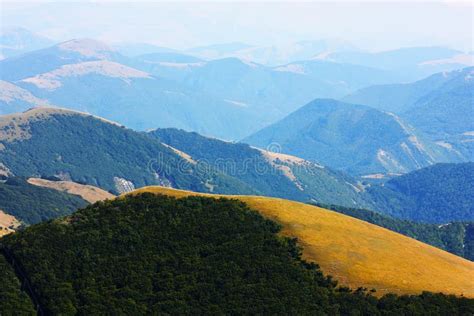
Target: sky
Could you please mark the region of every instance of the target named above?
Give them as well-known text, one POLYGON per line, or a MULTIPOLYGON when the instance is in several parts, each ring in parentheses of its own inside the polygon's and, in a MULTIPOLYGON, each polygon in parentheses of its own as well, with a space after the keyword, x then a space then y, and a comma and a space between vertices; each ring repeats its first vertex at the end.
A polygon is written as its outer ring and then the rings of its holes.
POLYGON ((345 40, 362 49, 377 51, 412 46, 445 46, 466 51, 474 51, 474 1, 370 1, 366 2, 354 1, 290 1, 280 2, 266 1, 238 2, 222 1, 216 2, 182 1, 167 2, 155 1, 51 1, 38 0, 26 2, 7 0, 0 0, 2 30, 14 26, 21 26, 58 41, 86 37, 99 39, 110 43, 125 42, 144 42, 167 47, 181 49, 218 43, 242 42, 254 45, 275 45, 304 40, 334 39, 345 40))

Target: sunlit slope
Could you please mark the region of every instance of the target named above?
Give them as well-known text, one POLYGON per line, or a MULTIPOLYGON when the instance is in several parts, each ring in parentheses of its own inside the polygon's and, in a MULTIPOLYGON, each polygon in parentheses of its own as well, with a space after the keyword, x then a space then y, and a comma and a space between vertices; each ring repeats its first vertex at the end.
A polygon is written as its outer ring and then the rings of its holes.
MULTIPOLYGON (((405 294, 418 293, 425 291, 440 292, 474 297, 474 263, 436 248, 366 222, 321 208, 287 200, 273 198, 250 196, 229 196, 239 199, 268 218, 274 219, 283 225, 282 233, 288 236, 297 237, 304 248, 304 258, 319 264, 324 272, 331 275, 341 284, 352 288, 363 287, 370 289, 375 288, 378 295, 389 293, 405 294)), ((158 193, 179 197, 192 195, 217 196, 159 187, 145 187, 135 191, 131 194, 147 192, 158 193)))

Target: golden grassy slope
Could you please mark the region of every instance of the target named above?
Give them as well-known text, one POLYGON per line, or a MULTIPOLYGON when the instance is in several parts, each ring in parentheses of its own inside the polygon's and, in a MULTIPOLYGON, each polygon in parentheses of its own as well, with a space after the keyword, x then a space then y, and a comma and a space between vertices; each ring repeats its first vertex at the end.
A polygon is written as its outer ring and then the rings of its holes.
POLYGON ((14 216, 4 213, 1 209, 0 212, 0 237, 1 237, 10 233, 14 232, 16 228, 20 225, 20 223, 14 216))
MULTIPOLYGON (((408 294, 416 294, 424 291, 440 292, 474 297, 474 263, 439 249, 388 230, 351 217, 321 208, 297 202, 274 198, 251 196, 227 196, 243 201, 266 217, 275 220, 284 226, 282 234, 298 238, 299 242, 304 248, 303 255, 306 260, 318 263, 324 273, 332 275, 340 284, 355 288, 360 287, 375 288, 379 296, 387 293, 408 294)), ((219 197, 219 195, 203 194, 160 187, 145 187, 130 193, 135 194, 146 192, 159 193, 177 197, 195 195, 219 197)))
POLYGON ((26 181, 33 185, 54 189, 58 191, 65 192, 79 196, 90 203, 94 203, 99 201, 116 198, 113 194, 99 188, 89 185, 85 185, 77 183, 70 181, 52 181, 44 179, 38 178, 30 178, 26 181))

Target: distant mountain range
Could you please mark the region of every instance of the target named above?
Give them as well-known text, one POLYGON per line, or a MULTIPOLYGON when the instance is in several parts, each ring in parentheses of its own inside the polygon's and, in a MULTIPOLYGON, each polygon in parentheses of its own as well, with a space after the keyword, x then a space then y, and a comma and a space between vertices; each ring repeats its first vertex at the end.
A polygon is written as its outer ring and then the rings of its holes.
POLYGON ((409 84, 382 85, 365 88, 344 98, 344 100, 355 103, 365 104, 384 111, 389 111, 397 114, 417 129, 417 131, 440 146, 444 147, 459 156, 472 161, 474 157, 474 121, 469 113, 474 113, 474 67, 464 68, 465 69, 436 74, 422 80, 409 84))
POLYGON ((265 128, 242 141, 263 148, 272 144, 278 144, 283 153, 291 154, 354 174, 363 175, 374 173, 405 173, 437 162, 450 161, 464 161, 465 158, 459 157, 448 149, 424 139, 414 128, 403 122, 400 117, 365 106, 346 103, 328 99, 318 99, 301 108, 280 121, 265 128))
POLYGON ((249 63, 233 58, 206 62, 191 56, 167 52, 141 56, 134 59, 127 58, 105 44, 92 40, 73 40, 47 48, 0 61, 1 79, 10 83, 8 97, 2 97, 3 113, 16 110, 23 104, 24 108, 45 103, 85 111, 111 119, 133 128, 143 130, 156 127, 177 127, 227 139, 238 139, 276 120, 319 95, 328 96, 341 96, 366 85, 394 81, 376 70, 363 67, 316 62, 306 65, 325 71, 318 76, 318 71, 302 74, 270 68, 253 63, 249 63), (26 103, 23 89, 33 95, 26 103), (345 75, 355 79, 349 82, 340 83, 345 75), (334 73, 328 81, 324 78, 330 73, 334 73))
POLYGON ((44 48, 52 45, 55 43, 52 40, 37 34, 26 29, 21 27, 2 27, 2 30, 0 30, 0 59, 2 59, 18 55, 35 50, 44 48))
POLYGON ((1 113, 10 113, 43 104, 54 105, 92 113, 121 123, 132 128, 142 130, 159 127, 174 127, 230 140, 241 139, 278 120, 315 98, 340 98, 370 85, 400 82, 404 78, 394 69, 380 69, 363 65, 336 62, 321 58, 295 62, 273 67, 234 58, 227 58, 209 61, 190 55, 192 51, 184 53, 164 49, 148 50, 148 54, 131 57, 124 56, 118 50, 98 41, 84 39, 64 42, 48 48, 34 51, 0 61, 1 80, 9 83, 3 85, 0 94, 1 113))
POLYGON ((360 51, 352 52, 335 52, 324 56, 324 60, 330 60, 345 63, 351 63, 395 72, 404 76, 405 80, 410 81, 423 78, 437 72, 448 71, 474 65, 474 56, 473 52, 467 53, 443 47, 411 47, 373 53, 360 51))

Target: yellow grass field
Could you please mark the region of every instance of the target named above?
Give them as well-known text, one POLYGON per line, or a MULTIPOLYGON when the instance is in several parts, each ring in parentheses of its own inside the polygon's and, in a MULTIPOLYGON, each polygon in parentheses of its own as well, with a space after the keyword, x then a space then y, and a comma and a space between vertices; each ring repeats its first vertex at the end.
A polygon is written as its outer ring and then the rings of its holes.
MULTIPOLYGON (((423 243, 388 230, 351 217, 321 208, 297 202, 274 198, 251 196, 225 196, 243 201, 266 217, 274 220, 283 225, 282 235, 296 237, 304 248, 303 256, 306 260, 315 262, 320 265, 324 273, 332 275, 339 283, 353 288, 364 287, 377 290, 376 295, 382 295, 387 293, 406 294, 417 294, 423 291, 439 292, 474 297, 474 262, 470 261, 423 243)), ((193 195, 216 197, 223 197, 219 195, 204 194, 161 187, 144 187, 129 194, 136 194, 147 192, 182 197, 193 195)))

